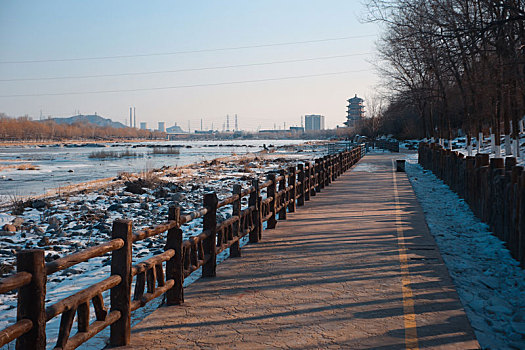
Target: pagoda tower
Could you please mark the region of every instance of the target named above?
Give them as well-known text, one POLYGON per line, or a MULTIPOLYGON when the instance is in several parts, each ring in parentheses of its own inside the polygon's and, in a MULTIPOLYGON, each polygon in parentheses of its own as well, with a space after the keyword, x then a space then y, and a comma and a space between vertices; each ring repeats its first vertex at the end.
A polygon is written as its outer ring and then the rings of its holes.
POLYGON ((355 93, 355 97, 351 98, 347 100, 349 104, 347 107, 347 120, 344 124, 348 127, 355 127, 358 122, 364 117, 364 106, 363 104, 364 100, 360 98, 355 93))

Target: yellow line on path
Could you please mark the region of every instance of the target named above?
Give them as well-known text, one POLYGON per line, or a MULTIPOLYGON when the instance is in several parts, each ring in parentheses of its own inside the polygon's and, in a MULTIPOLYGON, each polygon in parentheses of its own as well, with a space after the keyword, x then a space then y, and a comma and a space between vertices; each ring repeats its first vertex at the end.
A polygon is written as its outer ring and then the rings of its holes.
POLYGON ((396 167, 392 159, 393 165, 392 169, 395 201, 395 206, 396 226, 401 274, 403 301, 405 336, 405 344, 407 349, 415 350, 419 349, 415 314, 413 293, 410 284, 410 277, 408 265, 408 260, 405 245, 403 226, 401 219, 401 213, 397 185, 396 167))

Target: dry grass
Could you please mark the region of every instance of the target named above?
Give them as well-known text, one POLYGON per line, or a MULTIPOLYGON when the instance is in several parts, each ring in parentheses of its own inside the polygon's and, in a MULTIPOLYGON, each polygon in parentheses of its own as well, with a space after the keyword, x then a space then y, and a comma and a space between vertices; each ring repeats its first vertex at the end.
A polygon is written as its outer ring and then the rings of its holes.
POLYGON ((153 170, 145 170, 140 173, 140 178, 145 187, 150 188, 154 188, 159 187, 157 186, 165 182, 161 180, 159 174, 153 170))
POLYGON ((26 163, 18 165, 16 167, 17 170, 39 170, 39 167, 33 164, 29 163, 26 163))
POLYGON ((14 169, 19 170, 39 170, 39 167, 36 165, 29 163, 24 163, 20 164, 10 164, 6 165, 4 164, 0 165, 0 171, 6 170, 10 170, 14 169))
POLYGON ((144 156, 138 153, 130 151, 131 150, 126 150, 122 152, 111 151, 107 151, 101 150, 103 151, 96 151, 89 154, 88 158, 93 159, 103 159, 101 160, 110 159, 126 158, 135 157, 139 157, 144 156))
POLYGON ((180 152, 179 148, 173 147, 153 147, 152 153, 150 154, 157 155, 178 155, 181 153, 180 152))
POLYGON ((26 207, 29 207, 32 200, 31 199, 25 200, 24 201, 23 197, 17 194, 10 194, 9 197, 9 202, 11 209, 11 213, 14 215, 21 215, 23 214, 26 207))
POLYGON ((126 181, 129 181, 134 178, 134 177, 133 173, 129 172, 118 172, 118 176, 117 174, 118 179, 126 181))

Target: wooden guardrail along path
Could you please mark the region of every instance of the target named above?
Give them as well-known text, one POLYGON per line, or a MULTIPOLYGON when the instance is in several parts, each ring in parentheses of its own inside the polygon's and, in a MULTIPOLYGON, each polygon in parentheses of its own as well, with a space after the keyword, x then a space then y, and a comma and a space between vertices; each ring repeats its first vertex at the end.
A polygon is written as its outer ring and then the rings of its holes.
POLYGON ((479 347, 443 261, 426 225, 425 219, 406 174, 394 172, 392 160, 395 156, 388 153, 374 153, 369 155, 298 210, 290 215, 258 243, 243 247, 243 258, 223 261, 217 270, 217 277, 198 280, 186 288, 186 301, 183 305, 158 308, 132 329, 131 344, 123 349, 153 350, 158 349, 409 349, 475 349, 479 347))
POLYGON ((439 178, 443 180, 449 187, 467 202, 475 215, 489 226, 491 231, 504 242, 514 258, 520 262, 522 268, 525 268, 525 173, 522 166, 518 166, 515 157, 497 158, 489 158, 489 154, 478 154, 474 156, 465 156, 458 152, 443 148, 437 144, 419 143, 419 162, 425 169, 430 170, 439 178))
POLYGON ((169 208, 169 214, 165 223, 133 233, 132 220, 116 220, 113 224, 111 241, 50 262, 44 262, 44 250, 27 250, 17 253, 17 274, 0 280, 0 294, 18 290, 17 322, 0 331, 0 347, 16 340, 16 349, 46 349, 46 323, 57 316, 61 317, 58 339, 54 349, 73 349, 79 346, 104 329, 110 326, 110 346, 128 345, 130 338, 131 312, 144 306, 153 299, 165 294, 167 305, 178 305, 184 302, 183 280, 202 266, 203 277, 212 277, 216 275, 217 255, 228 248, 232 257, 241 257, 239 241, 242 237, 249 236, 249 242, 257 242, 262 239, 263 223, 267 223, 267 229, 275 228, 277 221, 286 219, 287 212, 293 212, 359 161, 364 156, 364 146, 359 146, 354 149, 327 156, 275 173, 269 173, 266 179, 253 179, 249 188, 243 190, 239 184, 233 187, 232 196, 219 201, 215 193, 204 194, 202 209, 182 214, 176 204, 169 208), (111 274, 105 279, 51 305, 45 305, 47 276, 93 258, 101 256, 111 251, 111 274), (166 234, 165 252, 133 265, 132 260, 133 243, 160 234, 166 234), (202 233, 184 240, 180 226, 202 216, 203 220, 202 233), (217 209, 229 205, 233 208, 231 217, 221 223, 217 223, 217 209), (102 294, 110 290, 110 305, 106 306, 102 294), (242 209, 241 198, 248 196, 248 206, 242 209), (77 315, 77 332, 71 334, 75 317, 77 315), (90 323, 91 311, 96 316, 95 321, 90 323))

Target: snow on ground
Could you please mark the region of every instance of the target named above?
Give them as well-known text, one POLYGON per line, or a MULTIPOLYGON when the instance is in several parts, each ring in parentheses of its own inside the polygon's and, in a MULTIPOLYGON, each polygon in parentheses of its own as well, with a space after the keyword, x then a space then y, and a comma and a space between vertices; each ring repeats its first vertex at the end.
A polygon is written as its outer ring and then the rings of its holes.
MULTIPOLYGON (((517 158, 517 165, 525 166, 525 134, 520 134, 519 144, 520 144, 518 157, 512 154, 513 153, 506 154, 504 143, 504 136, 501 137, 501 157, 512 156, 517 158)), ((466 137, 457 137, 451 141, 453 151, 457 151, 467 156, 468 153, 466 141, 466 137)), ((480 147, 480 153, 489 154, 491 158, 495 156, 491 151, 491 137, 484 137, 480 147)), ((423 140, 406 140, 401 142, 400 143, 400 148, 406 149, 417 150, 418 144, 423 140)), ((477 153, 477 138, 472 138, 472 154, 474 157, 477 153)), ((445 146, 448 147, 448 141, 445 139, 445 146)))
POLYGON ((491 234, 487 225, 474 216, 468 205, 431 172, 424 169, 417 164, 417 154, 407 155, 406 171, 425 214, 429 229, 435 239, 457 289, 460 298, 478 340, 483 349, 525 349, 525 271, 521 269, 500 240, 491 234))

